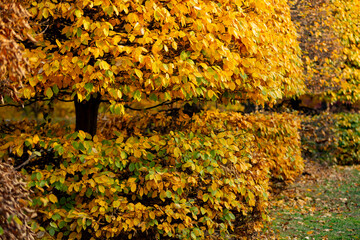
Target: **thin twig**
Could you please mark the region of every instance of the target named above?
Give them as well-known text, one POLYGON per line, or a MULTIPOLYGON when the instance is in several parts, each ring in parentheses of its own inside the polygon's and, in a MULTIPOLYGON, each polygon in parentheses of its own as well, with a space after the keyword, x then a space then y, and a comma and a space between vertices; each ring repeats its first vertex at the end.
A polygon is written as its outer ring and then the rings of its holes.
POLYGON ((145 108, 140 108, 142 109, 136 108, 130 107, 130 106, 126 104, 125 106, 124 104, 124 107, 130 109, 130 110, 139 111, 148 110, 162 106, 169 105, 170 105, 180 100, 181 99, 176 99, 172 101, 166 101, 162 103, 158 104, 157 105, 145 108))
MULTIPOLYGON (((34 151, 29 157, 28 159, 18 166, 13 169, 18 170, 29 163, 31 160, 37 156, 39 156, 37 153, 36 155, 34 151)), ((44 150, 40 150, 40 153, 44 152, 42 151, 44 150)))

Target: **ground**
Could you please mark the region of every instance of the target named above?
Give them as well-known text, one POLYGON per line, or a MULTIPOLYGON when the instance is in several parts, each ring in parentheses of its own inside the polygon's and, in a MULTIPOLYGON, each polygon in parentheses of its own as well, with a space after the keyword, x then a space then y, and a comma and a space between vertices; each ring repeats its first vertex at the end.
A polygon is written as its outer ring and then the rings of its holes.
POLYGON ((360 239, 360 165, 343 167, 337 166, 324 166, 313 161, 306 161, 306 167, 303 174, 295 182, 274 198, 273 204, 270 210, 270 215, 272 219, 271 225, 267 227, 261 237, 257 238, 266 239, 360 239))

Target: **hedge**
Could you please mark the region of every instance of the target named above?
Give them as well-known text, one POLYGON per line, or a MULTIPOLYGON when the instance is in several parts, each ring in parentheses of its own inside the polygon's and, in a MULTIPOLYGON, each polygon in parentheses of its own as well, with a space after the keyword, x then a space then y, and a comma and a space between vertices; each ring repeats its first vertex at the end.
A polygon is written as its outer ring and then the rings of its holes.
POLYGON ((6 158, 8 146, 13 148, 12 158, 20 159, 22 155, 33 153, 40 155, 26 168, 32 192, 33 206, 38 210, 39 216, 36 220, 47 230, 48 234, 59 239, 139 239, 160 237, 164 239, 204 239, 216 236, 223 238, 245 235, 261 229, 263 222, 269 220, 266 209, 268 205, 270 189, 270 180, 275 179, 290 183, 303 169, 298 131, 299 121, 292 114, 257 114, 245 116, 238 113, 225 113, 210 111, 190 118, 181 112, 175 117, 167 114, 126 116, 114 119, 106 118, 98 124, 102 132, 92 140, 90 135, 80 131, 60 137, 36 135, 29 129, 5 137, 6 144, 0 148, 0 153, 6 158))
POLYGON ((318 159, 324 162, 331 164, 348 165, 360 163, 360 114, 348 113, 332 114, 324 113, 324 114, 313 116, 308 116, 304 117, 303 124, 301 132, 304 156, 309 158, 318 159))

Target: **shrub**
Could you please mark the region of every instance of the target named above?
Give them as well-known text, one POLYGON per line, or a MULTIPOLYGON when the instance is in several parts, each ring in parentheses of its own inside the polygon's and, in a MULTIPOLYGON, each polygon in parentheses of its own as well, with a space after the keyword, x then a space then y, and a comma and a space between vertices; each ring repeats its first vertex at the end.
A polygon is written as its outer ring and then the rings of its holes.
POLYGON ((299 137, 297 131, 298 122, 291 114, 253 115, 246 116, 236 113, 205 112, 190 118, 181 112, 173 118, 167 114, 138 114, 134 117, 128 116, 107 119, 99 123, 100 129, 104 128, 109 134, 106 138, 100 134, 91 141, 91 136, 81 131, 58 138, 52 138, 24 133, 7 138, 8 145, 14 144, 26 150, 41 152, 45 157, 47 152, 52 151, 52 159, 48 159, 48 163, 33 170, 29 167, 30 185, 34 191, 33 204, 42 213, 37 220, 45 226, 49 234, 59 238, 80 239, 117 239, 128 238, 139 239, 160 237, 166 239, 202 239, 214 236, 229 238, 233 235, 240 236, 261 228, 263 220, 268 220, 266 209, 268 204, 269 184, 270 177, 289 182, 302 170, 300 151, 296 149, 299 145, 299 137))
POLYGON ((304 157, 306 157, 319 159, 327 163, 345 165, 356 164, 360 163, 360 118, 360 114, 341 113, 343 114, 328 114, 324 114, 311 117, 310 116, 304 117, 302 131, 301 130, 304 157))

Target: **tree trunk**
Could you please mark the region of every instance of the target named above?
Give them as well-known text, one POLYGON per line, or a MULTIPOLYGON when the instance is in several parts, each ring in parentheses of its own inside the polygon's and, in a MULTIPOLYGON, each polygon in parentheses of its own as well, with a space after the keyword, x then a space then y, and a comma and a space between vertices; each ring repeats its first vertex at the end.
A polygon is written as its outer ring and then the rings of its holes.
POLYGON ((97 96, 91 96, 90 100, 88 101, 84 100, 80 103, 75 95, 74 99, 76 115, 76 126, 75 131, 77 131, 81 130, 90 134, 93 136, 96 135, 97 127, 97 121, 98 111, 101 100, 101 95, 97 93, 97 96))

